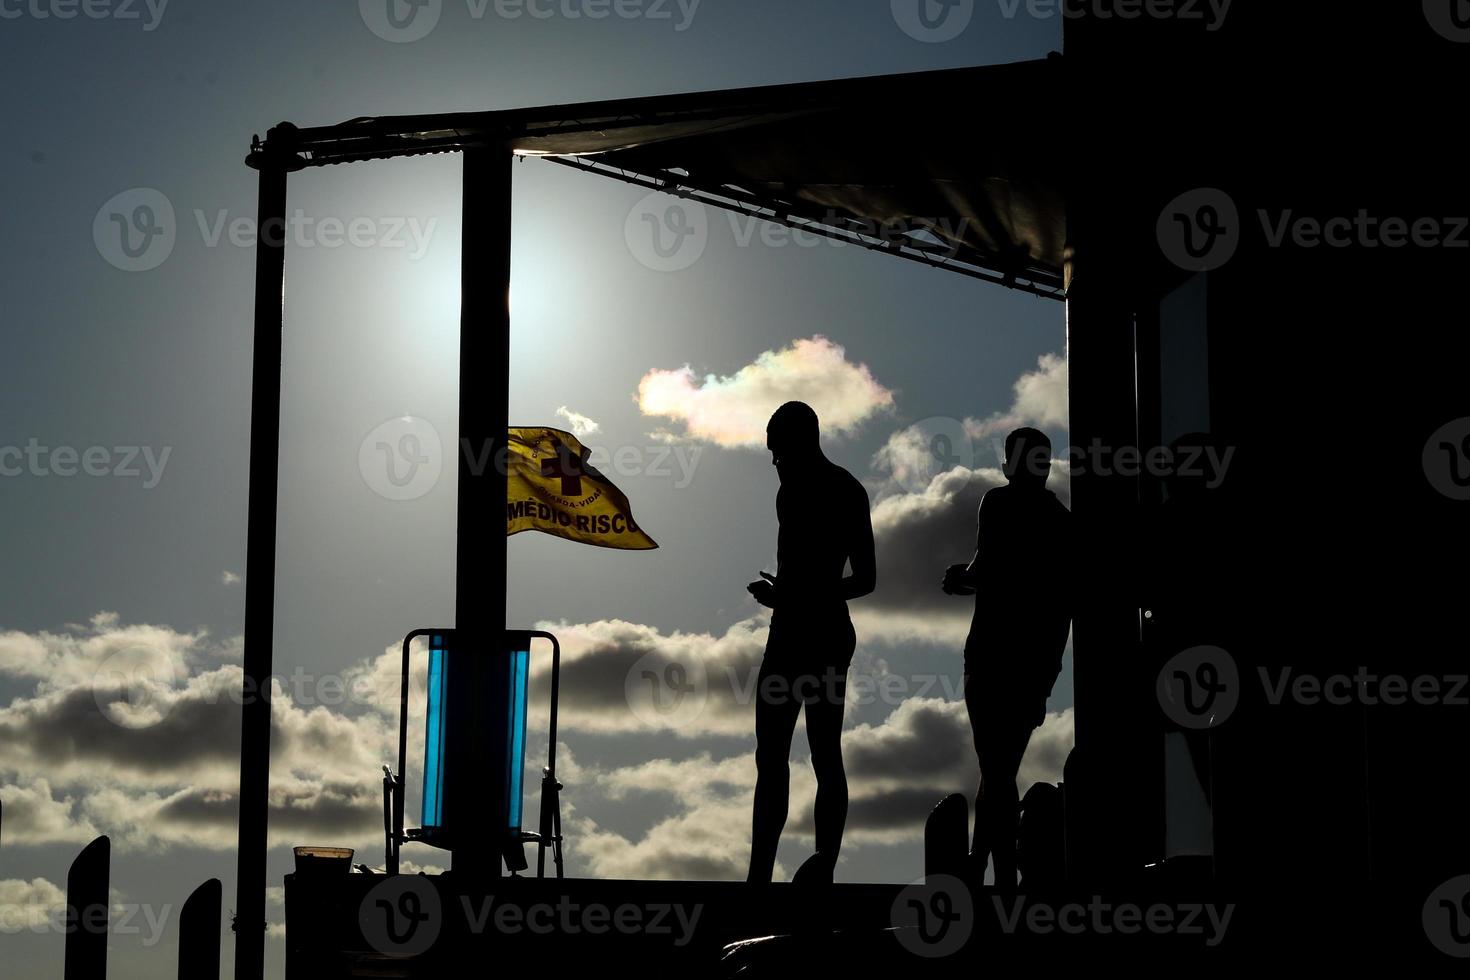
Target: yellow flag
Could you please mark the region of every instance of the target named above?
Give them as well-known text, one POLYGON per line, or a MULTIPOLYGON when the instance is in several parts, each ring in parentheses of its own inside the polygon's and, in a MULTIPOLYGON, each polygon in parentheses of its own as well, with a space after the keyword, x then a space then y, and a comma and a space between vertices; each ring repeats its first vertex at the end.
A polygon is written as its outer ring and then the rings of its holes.
POLYGON ((540 427, 532 428, 510 428, 508 441, 507 536, 531 529, 594 546, 628 550, 650 550, 659 546, 634 523, 627 498, 602 474, 587 464, 589 452, 573 434, 558 429, 540 427))

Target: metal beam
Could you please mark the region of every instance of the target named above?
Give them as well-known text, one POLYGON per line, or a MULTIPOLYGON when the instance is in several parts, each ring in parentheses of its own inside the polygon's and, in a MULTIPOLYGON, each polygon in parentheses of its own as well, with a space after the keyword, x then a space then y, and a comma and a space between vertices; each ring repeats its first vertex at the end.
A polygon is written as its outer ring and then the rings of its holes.
POLYGON ((271 153, 253 153, 247 162, 259 170, 259 181, 248 503, 248 521, 237 871, 235 969, 236 980, 257 980, 264 975, 265 909, 273 645, 284 279, 286 190, 288 170, 297 168, 286 146, 293 128, 284 123, 270 131, 271 153))

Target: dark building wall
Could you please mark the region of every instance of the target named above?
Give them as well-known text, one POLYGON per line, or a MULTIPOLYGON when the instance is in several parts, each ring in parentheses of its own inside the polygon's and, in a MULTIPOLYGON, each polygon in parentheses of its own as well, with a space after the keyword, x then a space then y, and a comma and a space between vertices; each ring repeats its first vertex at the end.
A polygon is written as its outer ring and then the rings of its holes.
POLYGON ((1424 890, 1469 869, 1460 802, 1467 709, 1446 705, 1272 704, 1261 689, 1259 669, 1325 677, 1359 673, 1444 677, 1469 670, 1461 612, 1469 504, 1448 499, 1429 484, 1421 458, 1431 432, 1470 413, 1464 376, 1467 348, 1459 291, 1470 248, 1274 246, 1261 224, 1286 217, 1450 218, 1470 212, 1457 160, 1457 104, 1470 50, 1437 34, 1416 2, 1363 12, 1327 4, 1248 4, 1240 0, 1217 29, 1176 19, 1068 19, 1065 51, 1071 94, 1059 111, 1072 139, 1069 233, 1075 259, 1069 315, 1073 442, 1123 439, 1134 391, 1124 347, 1138 356, 1136 418, 1142 443, 1159 433, 1158 302, 1189 275, 1164 258, 1155 223, 1175 195, 1203 186, 1224 190, 1239 211, 1239 250, 1208 277, 1208 402, 1212 433, 1238 452, 1230 474, 1229 523, 1187 545, 1158 539, 1150 518, 1163 496, 1158 486, 1097 478, 1076 480, 1073 499, 1084 538, 1077 555, 1079 584, 1095 598, 1079 612, 1076 636, 1079 758, 1086 763, 1084 785, 1112 785, 1139 802, 1126 814, 1110 792, 1084 796, 1096 853, 1126 866, 1157 856, 1160 764, 1152 689, 1157 654, 1129 623, 1134 604, 1118 574, 1140 591, 1150 567, 1197 579, 1217 597, 1214 627, 1243 675, 1241 705, 1212 737, 1217 870, 1224 879, 1384 882, 1424 890))

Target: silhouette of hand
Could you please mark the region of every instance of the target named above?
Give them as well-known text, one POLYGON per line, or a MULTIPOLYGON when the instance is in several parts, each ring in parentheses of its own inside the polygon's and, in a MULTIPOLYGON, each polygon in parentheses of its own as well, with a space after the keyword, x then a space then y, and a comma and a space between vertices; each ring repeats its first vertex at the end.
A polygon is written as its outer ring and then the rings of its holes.
POLYGON ((946 570, 941 588, 945 594, 956 596, 966 596, 975 595, 976 589, 968 582, 968 566, 962 563, 949 566, 946 570))
POLYGON ((763 579, 748 584, 747 589, 760 605, 774 609, 776 605, 776 595, 777 591, 776 578, 763 571, 759 573, 763 579))

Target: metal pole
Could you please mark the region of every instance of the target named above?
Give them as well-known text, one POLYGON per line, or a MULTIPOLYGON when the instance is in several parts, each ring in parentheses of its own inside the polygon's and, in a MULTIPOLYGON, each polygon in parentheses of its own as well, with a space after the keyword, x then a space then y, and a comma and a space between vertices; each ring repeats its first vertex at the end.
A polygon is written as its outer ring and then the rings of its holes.
POLYGON ((289 141, 294 128, 285 123, 268 132, 267 152, 253 152, 247 162, 259 170, 259 178, 247 540, 239 826, 235 930, 235 980, 258 980, 263 976, 271 710, 270 677, 272 673, 279 443, 287 174, 295 157, 279 144, 289 141))
POLYGON ((455 641, 448 654, 448 731, 446 736, 445 817, 455 872, 498 877, 505 828, 499 826, 506 795, 506 732, 500 709, 510 696, 505 657, 506 595, 506 476, 503 468, 508 426, 509 302, 511 251, 511 151, 500 145, 464 151, 458 471, 458 507, 455 641))

